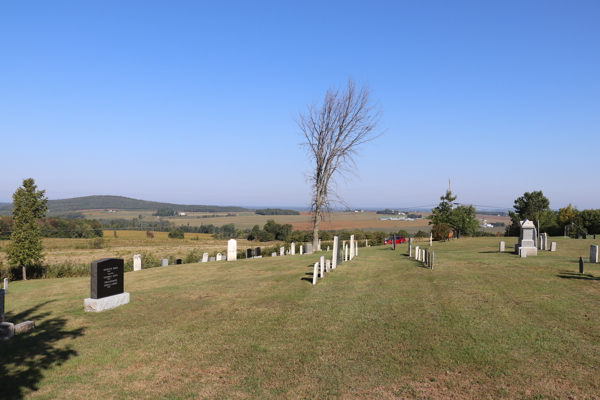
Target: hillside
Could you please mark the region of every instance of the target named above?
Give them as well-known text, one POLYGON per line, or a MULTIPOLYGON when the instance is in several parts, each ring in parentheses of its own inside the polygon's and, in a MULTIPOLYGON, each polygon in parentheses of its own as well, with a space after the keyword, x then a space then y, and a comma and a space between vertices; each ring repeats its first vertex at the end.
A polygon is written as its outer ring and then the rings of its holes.
MULTIPOLYGON (((199 212, 242 212, 251 210, 241 207, 230 206, 196 205, 184 205, 141 200, 120 196, 96 195, 98 196, 89 196, 66 199, 54 200, 49 200, 48 204, 49 208, 49 212, 55 213, 81 210, 100 209, 144 210, 156 210, 160 208, 170 208, 176 211, 199 212)), ((11 211, 11 204, 0 206, 0 214, 9 215, 11 211)))

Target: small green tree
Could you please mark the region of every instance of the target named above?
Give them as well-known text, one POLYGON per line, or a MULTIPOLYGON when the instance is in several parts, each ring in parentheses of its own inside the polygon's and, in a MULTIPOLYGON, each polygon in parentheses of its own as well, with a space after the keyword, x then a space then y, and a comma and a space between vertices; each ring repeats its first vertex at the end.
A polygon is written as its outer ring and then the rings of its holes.
POLYGON ((185 232, 181 229, 173 229, 169 231, 168 236, 169 238, 178 239, 184 239, 185 235, 185 232))
POLYGON ((45 190, 38 191, 33 178, 24 179, 22 187, 19 187, 13 195, 13 208, 12 212, 13 220, 13 231, 11 235, 11 242, 6 251, 9 264, 17 266, 30 266, 39 265, 42 261, 44 257, 43 252, 43 244, 41 238, 41 229, 37 222, 40 219, 44 217, 48 209, 47 204, 48 200, 45 196, 45 190))

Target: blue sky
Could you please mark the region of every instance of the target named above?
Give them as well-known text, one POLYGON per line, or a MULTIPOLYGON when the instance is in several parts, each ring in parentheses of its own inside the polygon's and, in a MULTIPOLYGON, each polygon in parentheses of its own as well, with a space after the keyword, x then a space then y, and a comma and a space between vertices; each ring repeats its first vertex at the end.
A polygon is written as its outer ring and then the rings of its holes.
POLYGON ((518 1, 262 2, 144 1, 0 2, 0 138, 1 148, 0 201, 8 201, 23 179, 33 177, 50 199, 107 194, 188 204, 305 206, 310 202, 310 190, 304 176, 311 168, 294 118, 311 102, 320 100, 328 87, 344 85, 350 75, 360 84, 368 84, 384 112, 381 127, 387 133, 363 150, 357 160, 357 176, 339 186, 340 195, 353 207, 409 207, 438 203, 450 179, 458 202, 508 207, 525 191, 544 190, 554 209, 571 203, 581 208, 600 208, 596 155, 600 142, 600 1, 518 1))

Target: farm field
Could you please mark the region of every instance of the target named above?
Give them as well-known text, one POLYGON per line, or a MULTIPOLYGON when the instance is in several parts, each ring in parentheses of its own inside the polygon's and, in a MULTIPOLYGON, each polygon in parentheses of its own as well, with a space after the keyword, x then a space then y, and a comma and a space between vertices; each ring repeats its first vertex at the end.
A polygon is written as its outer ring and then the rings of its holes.
MULTIPOLYGON (((404 229, 411 233, 415 233, 419 230, 430 231, 429 220, 425 219, 430 213, 426 212, 415 212, 422 215, 424 219, 418 219, 414 221, 402 221, 380 220, 381 217, 389 217, 389 215, 383 215, 372 212, 357 213, 349 212, 334 212, 320 224, 323 230, 343 230, 362 229, 368 231, 378 231, 391 232, 404 229)), ((178 226, 183 225, 197 226, 211 224, 218 226, 234 223, 237 229, 250 229, 255 225, 263 226, 270 218, 281 224, 292 224, 293 230, 308 230, 312 229, 309 213, 303 212, 299 215, 277 215, 265 216, 252 213, 235 213, 237 216, 226 216, 203 218, 204 216, 213 214, 199 213, 190 213, 185 216, 168 218, 164 219, 178 226)), ((84 213, 87 218, 105 219, 110 218, 120 218, 131 219, 143 215, 143 221, 154 221, 157 217, 152 217, 149 211, 133 211, 110 213, 103 211, 90 211, 84 213)), ((477 218, 484 218, 491 222, 509 222, 510 218, 484 215, 477 215, 477 218)), ((505 232, 503 227, 497 228, 486 228, 486 232, 505 232)))
MULTIPOLYGON (((12 282, 6 300, 7 321, 36 320, 37 329, 0 343, 2 358, 0 385, 5 399, 203 398, 218 399, 392 398, 415 399, 598 399, 600 354, 600 266, 586 264, 586 274, 578 274, 577 257, 587 255, 589 245, 600 241, 549 238, 558 243, 558 252, 540 251, 539 256, 522 259, 508 252, 498 253, 498 238, 471 238, 433 244, 437 263, 432 271, 406 256, 404 244, 394 251, 388 246, 361 248, 358 258, 343 264, 312 286, 312 264, 327 253, 154 268, 125 274, 125 290, 131 293, 131 304, 99 314, 83 313, 83 298, 88 297, 89 281, 86 277, 12 282)), ((509 251, 516 238, 505 238, 509 251)))
MULTIPOLYGON (((166 258, 170 256, 177 258, 183 258, 189 253, 195 250, 210 253, 214 251, 226 252, 227 246, 227 240, 215 240, 208 234, 196 234, 190 233, 185 235, 185 239, 169 239, 167 232, 155 232, 155 239, 146 239, 146 231, 117 231, 119 238, 114 238, 112 231, 105 231, 104 246, 99 249, 90 248, 91 239, 63 239, 47 238, 43 239, 46 257, 44 261, 48 264, 58 264, 66 262, 77 264, 88 264, 95 260, 113 257, 131 259, 133 255, 146 252, 160 258, 166 258), (195 240, 196 236, 200 240, 195 240)), ((263 242, 259 244, 245 240, 237 239, 238 249, 260 246, 270 246, 276 242, 263 242)), ((6 262, 6 254, 3 250, 11 241, 0 241, 0 262, 6 262)))

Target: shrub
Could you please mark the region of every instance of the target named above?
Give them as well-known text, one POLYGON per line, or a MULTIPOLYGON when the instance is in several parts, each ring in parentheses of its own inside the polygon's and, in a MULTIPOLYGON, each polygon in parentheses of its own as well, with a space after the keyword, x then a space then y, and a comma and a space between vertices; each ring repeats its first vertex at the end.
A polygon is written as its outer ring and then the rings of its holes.
POLYGON ((170 238, 177 239, 184 239, 184 237, 185 235, 183 230, 181 229, 176 229, 169 231, 168 237, 170 238))

